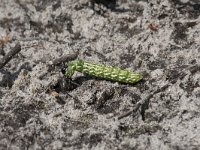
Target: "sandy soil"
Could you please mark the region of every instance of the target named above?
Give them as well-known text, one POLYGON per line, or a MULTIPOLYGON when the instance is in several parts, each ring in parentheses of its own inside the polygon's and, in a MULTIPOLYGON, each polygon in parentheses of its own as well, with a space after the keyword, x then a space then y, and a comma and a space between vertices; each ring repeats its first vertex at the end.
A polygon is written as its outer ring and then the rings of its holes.
POLYGON ((16 43, 20 42, 22 49, 4 68, 0 69, 0 149, 4 150, 45 149, 103 149, 107 150, 114 149, 165 150, 172 149, 200 149, 200 44, 200 0, 155 0, 151 2, 144 0, 45 0, 0 0, 0 27, 1 51, 0 60, 14 47, 16 43), (79 54, 77 58, 94 63, 117 67, 140 73, 144 76, 143 81, 133 85, 117 83, 88 76, 77 72, 73 77, 73 81, 67 80, 61 72, 63 64, 56 66, 50 65, 52 60, 56 59, 66 54, 71 54, 75 52, 79 54))

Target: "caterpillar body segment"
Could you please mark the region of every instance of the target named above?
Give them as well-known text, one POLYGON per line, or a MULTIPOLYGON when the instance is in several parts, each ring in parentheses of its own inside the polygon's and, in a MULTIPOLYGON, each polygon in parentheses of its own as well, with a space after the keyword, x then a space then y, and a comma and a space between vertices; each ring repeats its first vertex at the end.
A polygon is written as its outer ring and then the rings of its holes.
POLYGON ((104 65, 92 64, 93 63, 86 62, 82 60, 77 60, 73 61, 68 64, 68 68, 65 74, 68 78, 71 78, 73 75, 75 71, 76 71, 89 75, 96 77, 103 78, 109 80, 115 81, 123 83, 135 83, 141 80, 142 78, 143 77, 139 74, 125 70, 119 69, 121 68, 109 67, 104 65))
POLYGON ((84 61, 80 60, 73 60, 75 61, 71 61, 68 65, 68 67, 65 73, 66 77, 71 78, 75 72, 76 71, 82 72, 83 67, 84 63, 84 61))

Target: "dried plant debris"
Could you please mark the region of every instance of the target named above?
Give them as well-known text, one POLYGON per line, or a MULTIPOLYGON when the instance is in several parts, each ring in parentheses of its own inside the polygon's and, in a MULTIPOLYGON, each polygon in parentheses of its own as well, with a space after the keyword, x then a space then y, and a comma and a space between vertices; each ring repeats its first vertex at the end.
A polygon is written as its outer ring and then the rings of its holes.
POLYGON ((0 62, 0 69, 4 67, 13 57, 21 51, 21 47, 20 43, 17 43, 13 49, 11 50, 10 51, 10 52, 6 54, 0 62))

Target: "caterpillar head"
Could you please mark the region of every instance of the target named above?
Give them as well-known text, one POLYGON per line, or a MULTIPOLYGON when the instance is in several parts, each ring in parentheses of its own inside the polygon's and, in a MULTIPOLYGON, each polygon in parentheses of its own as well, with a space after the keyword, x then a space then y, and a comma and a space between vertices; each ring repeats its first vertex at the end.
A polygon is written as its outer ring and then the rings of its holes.
POLYGON ((64 74, 67 78, 71 78, 76 70, 76 64, 73 62, 71 62, 66 65, 65 66, 62 70, 62 74, 63 72, 64 74))

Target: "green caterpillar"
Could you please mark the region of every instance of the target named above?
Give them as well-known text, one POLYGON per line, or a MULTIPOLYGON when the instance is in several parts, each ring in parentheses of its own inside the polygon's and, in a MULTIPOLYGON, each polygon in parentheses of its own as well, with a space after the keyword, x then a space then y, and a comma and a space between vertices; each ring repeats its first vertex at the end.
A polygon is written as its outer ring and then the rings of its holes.
POLYGON ((66 77, 71 78, 73 75, 75 71, 76 71, 89 75, 96 77, 103 78, 108 80, 115 81, 123 83, 135 83, 141 80, 142 78, 143 77, 139 74, 134 73, 127 70, 121 70, 120 68, 108 67, 103 65, 93 64, 92 63, 86 62, 82 60, 74 60, 76 61, 71 61, 68 65, 68 67, 65 73, 66 77))

